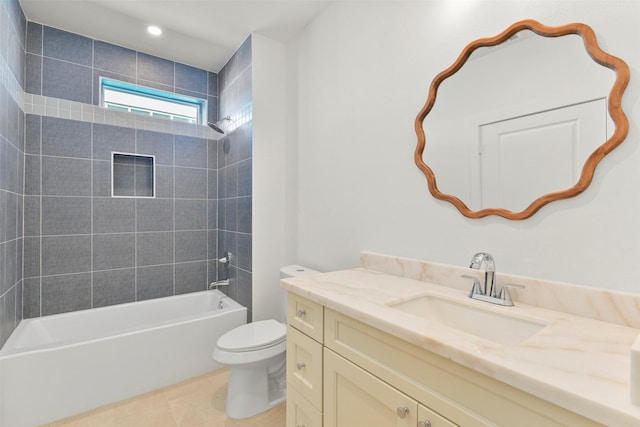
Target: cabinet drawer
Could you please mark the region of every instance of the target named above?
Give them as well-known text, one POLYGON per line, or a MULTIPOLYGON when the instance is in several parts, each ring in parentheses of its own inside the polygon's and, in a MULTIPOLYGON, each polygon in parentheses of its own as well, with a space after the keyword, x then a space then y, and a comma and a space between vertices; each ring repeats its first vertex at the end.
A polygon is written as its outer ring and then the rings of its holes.
POLYGON ((289 293, 288 312, 288 324, 301 331, 315 340, 321 343, 323 342, 323 306, 292 293, 289 293))
POLYGON ((287 390, 286 415, 286 427, 322 427, 322 413, 320 412, 295 390, 293 387, 289 386, 287 390))
POLYGON ((323 367, 322 356, 322 345, 288 325, 287 338, 286 367, 286 373, 288 384, 292 387, 320 411, 322 410, 322 371, 323 367))

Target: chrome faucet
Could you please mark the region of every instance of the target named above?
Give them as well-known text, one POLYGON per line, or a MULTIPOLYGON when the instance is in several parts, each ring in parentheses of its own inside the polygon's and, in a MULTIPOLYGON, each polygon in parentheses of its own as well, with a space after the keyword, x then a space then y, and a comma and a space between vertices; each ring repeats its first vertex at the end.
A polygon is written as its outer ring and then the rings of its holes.
POLYGON ((512 283, 504 285, 498 295, 496 290, 495 281, 495 263, 493 257, 487 253, 480 252, 474 255, 471 261, 470 268, 479 270, 484 263, 485 274, 484 287, 481 287, 480 280, 473 276, 467 275, 463 275, 460 277, 472 279, 474 282, 471 292, 469 294, 469 298, 505 306, 514 306, 509 290, 509 288, 515 287, 524 288, 524 286, 512 283))
POLYGON ((475 254, 472 259, 470 264, 470 268, 475 269, 480 269, 483 263, 485 267, 485 279, 484 283, 483 294, 487 296, 496 297, 496 291, 494 286, 495 266, 494 258, 490 254, 481 252, 475 254))

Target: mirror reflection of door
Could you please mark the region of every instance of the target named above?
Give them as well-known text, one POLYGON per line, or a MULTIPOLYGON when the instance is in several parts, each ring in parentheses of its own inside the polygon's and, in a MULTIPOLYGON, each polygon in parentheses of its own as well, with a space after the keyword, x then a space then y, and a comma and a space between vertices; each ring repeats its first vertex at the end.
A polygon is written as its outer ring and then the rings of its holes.
POLYGON ((482 124, 478 127, 479 142, 474 156, 478 164, 479 176, 474 185, 472 208, 479 209, 501 206, 513 211, 523 210, 535 199, 541 195, 571 187, 578 181, 583 165, 590 154, 608 138, 607 128, 612 129, 607 111, 606 98, 600 98, 595 100, 507 119, 492 123, 482 124))
POLYGON ((471 209, 502 208, 515 212, 522 211, 538 198, 546 194, 567 189, 576 184, 589 155, 607 140, 606 123, 611 122, 610 131, 615 129, 607 109, 607 98, 617 75, 614 71, 595 62, 584 47, 584 40, 577 34, 554 37, 540 36, 529 30, 522 30, 501 45, 476 49, 460 70, 442 82, 434 105, 423 123, 427 141, 423 157, 436 176, 439 190, 457 197, 471 209), (481 142, 487 151, 481 164, 478 160, 479 137, 487 138, 486 132, 497 132, 491 137, 499 139, 500 146, 488 147, 486 141, 481 142))

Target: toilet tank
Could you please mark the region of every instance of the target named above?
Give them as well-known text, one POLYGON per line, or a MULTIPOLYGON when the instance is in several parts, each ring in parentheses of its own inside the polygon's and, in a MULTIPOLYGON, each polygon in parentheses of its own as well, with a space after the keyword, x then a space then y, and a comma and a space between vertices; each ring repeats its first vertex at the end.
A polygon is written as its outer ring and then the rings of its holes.
MULTIPOLYGON (((290 265, 280 268, 280 278, 283 279, 308 275, 320 274, 321 272, 309 268, 304 266, 298 265, 290 265)), ((281 311, 285 320, 286 318, 288 299, 288 292, 282 288, 282 303, 283 305, 281 311)))
POLYGON ((280 277, 281 279, 301 276, 308 275, 316 274, 320 274, 320 272, 301 265, 290 265, 280 268, 280 277))

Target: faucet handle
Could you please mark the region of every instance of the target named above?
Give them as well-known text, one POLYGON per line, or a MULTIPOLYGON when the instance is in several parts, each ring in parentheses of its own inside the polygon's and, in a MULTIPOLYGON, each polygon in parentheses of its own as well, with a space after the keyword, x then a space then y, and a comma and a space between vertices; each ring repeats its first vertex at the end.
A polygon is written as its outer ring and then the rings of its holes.
POLYGON ((225 264, 225 266, 228 266, 231 260, 232 254, 229 252, 225 252, 223 257, 218 260, 219 263, 225 264))
POLYGON ((469 294, 469 297, 472 297, 474 295, 484 295, 483 290, 482 292, 481 284, 478 278, 474 276, 468 275, 462 275, 459 277, 470 279, 474 281, 472 289, 469 294))
POLYGON ((509 288, 519 288, 523 289, 527 288, 523 285, 514 283, 506 283, 508 284, 504 284, 501 290, 498 298, 506 302, 511 302, 512 304, 512 299, 509 290, 509 288))

